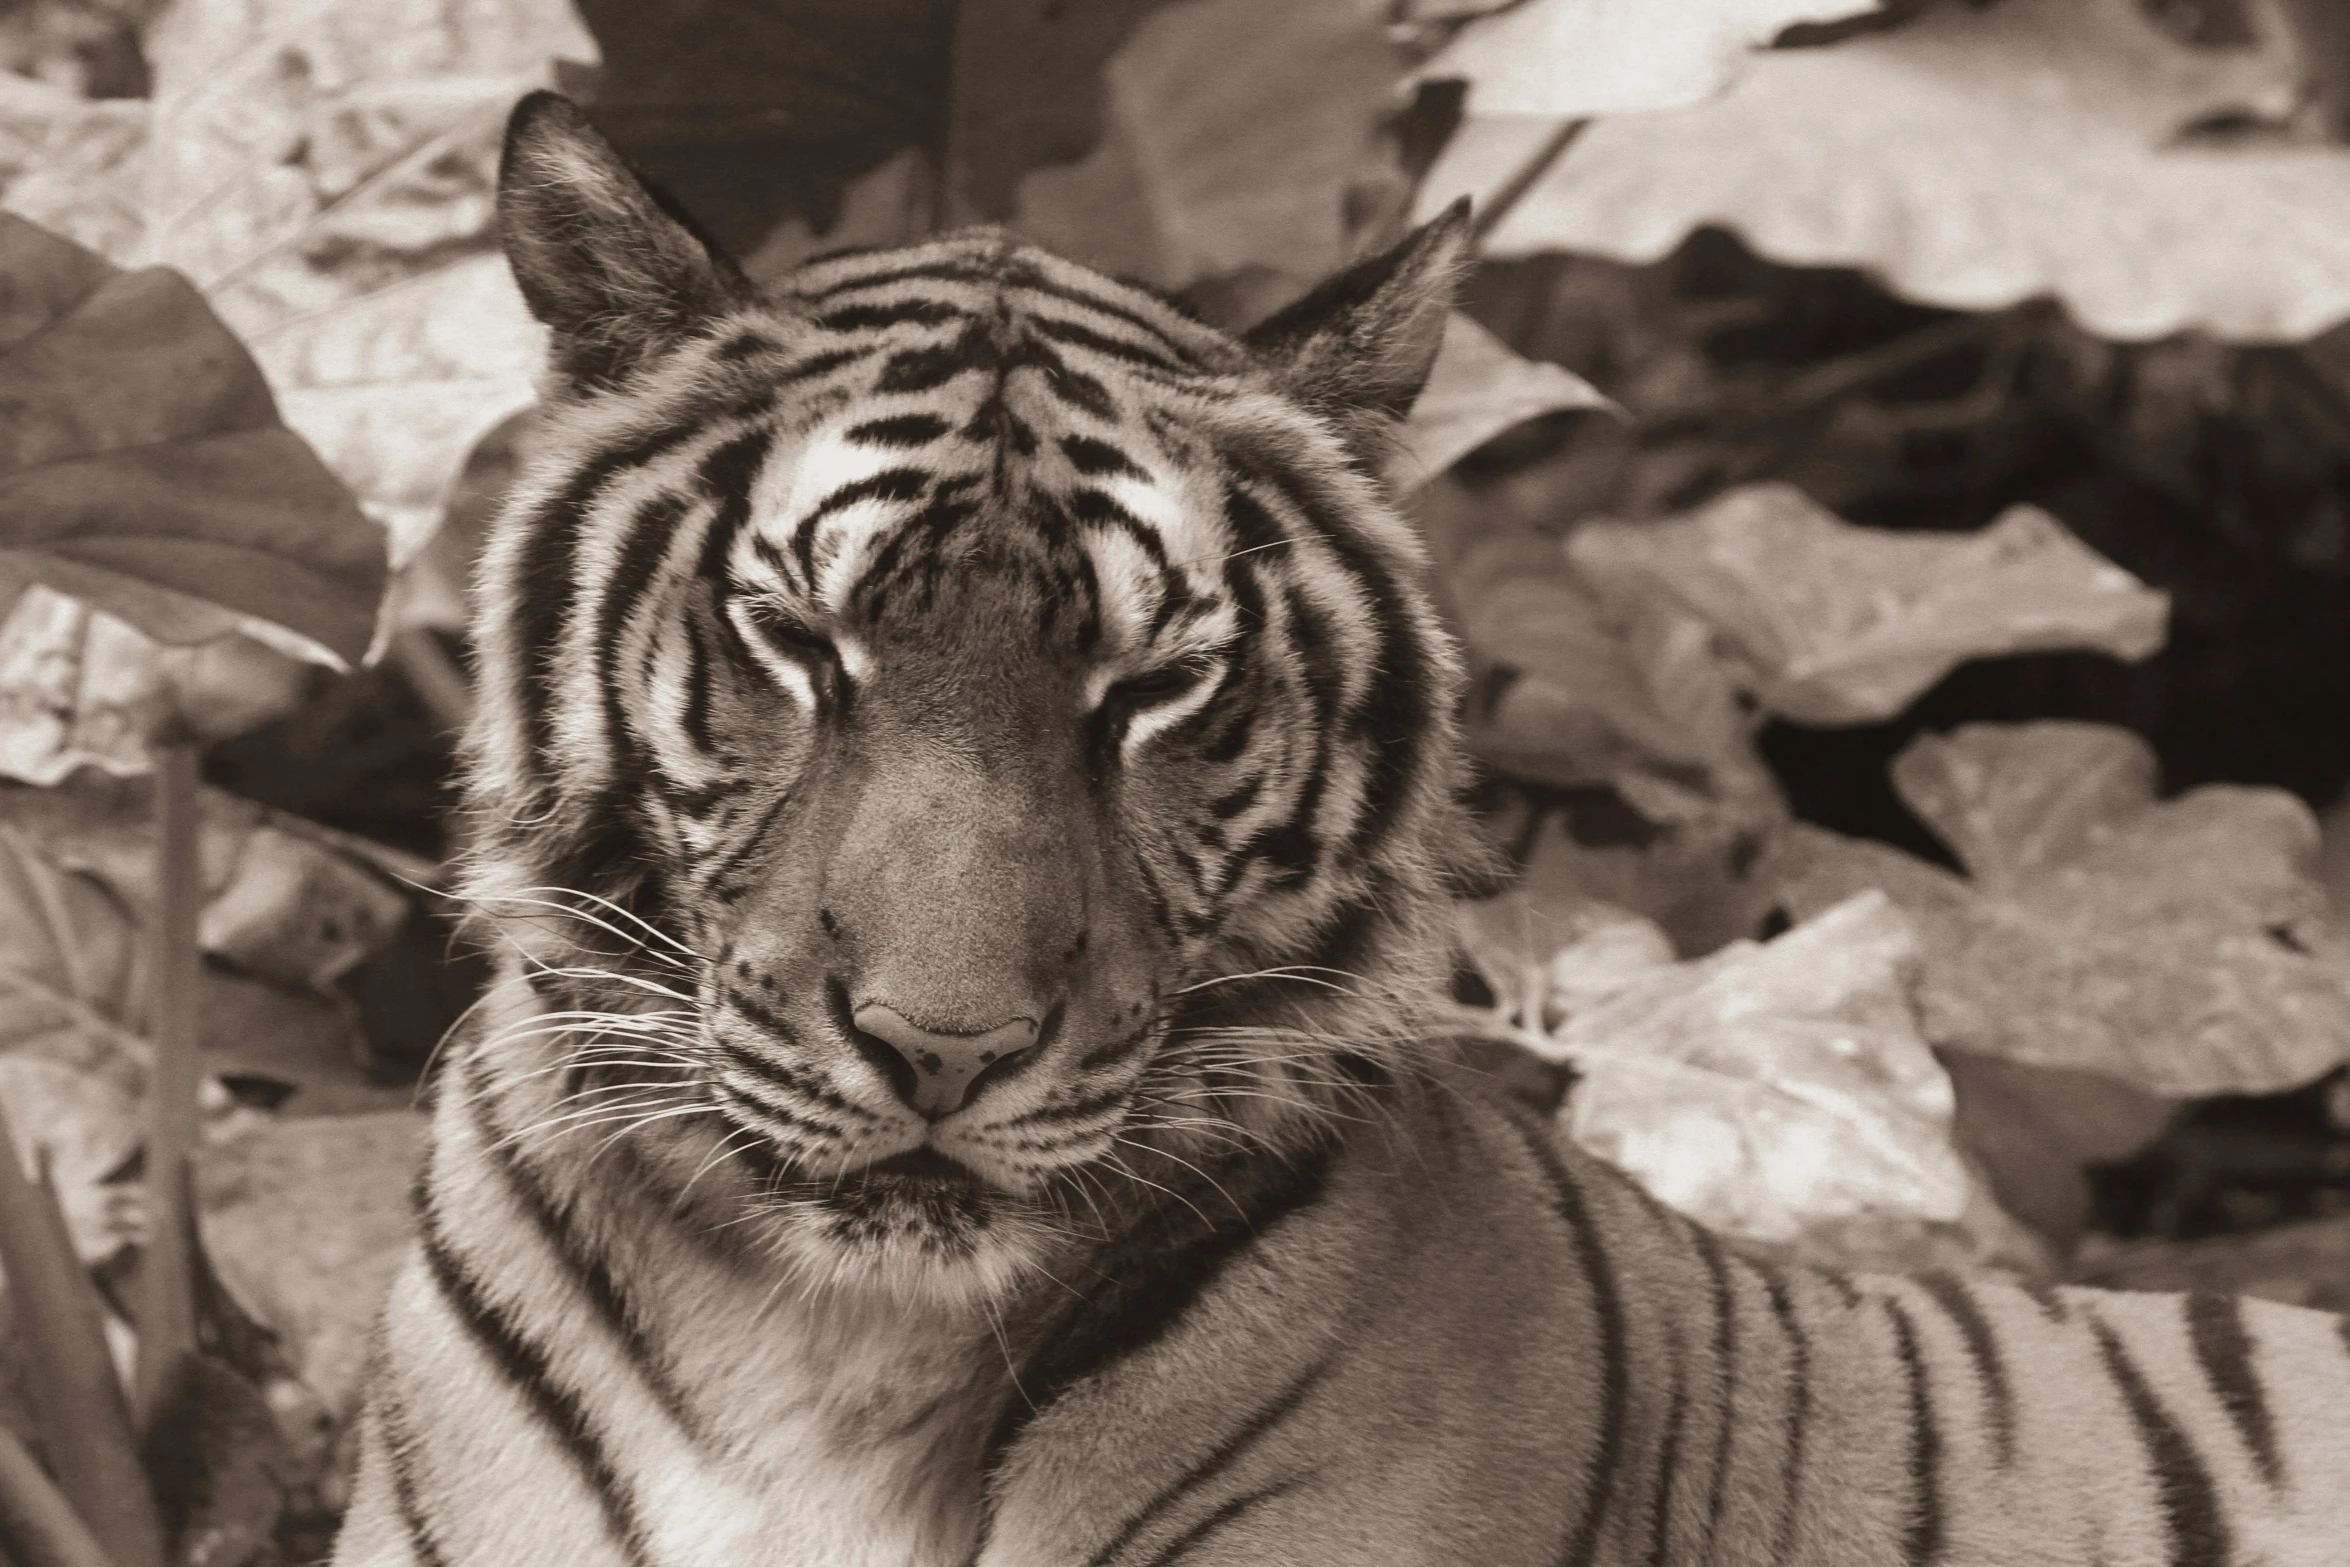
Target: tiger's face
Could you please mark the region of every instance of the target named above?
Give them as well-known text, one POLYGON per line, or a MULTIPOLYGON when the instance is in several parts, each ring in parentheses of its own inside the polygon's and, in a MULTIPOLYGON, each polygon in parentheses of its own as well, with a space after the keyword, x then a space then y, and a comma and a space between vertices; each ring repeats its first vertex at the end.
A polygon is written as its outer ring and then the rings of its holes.
MULTIPOLYGON (((703 1113, 659 1128, 729 1167, 784 1253, 819 1276, 870 1275, 945 1293, 991 1292, 1238 1159, 1276 1157, 1312 1135, 1353 1081, 1392 1067, 1393 998, 1419 981, 1450 818, 1452 656, 1417 586, 1418 550, 1367 474, 1377 439, 1427 373, 1460 224, 1440 225, 1324 288, 1243 343, 1193 322, 1161 301, 988 231, 813 264, 764 299, 659 209, 567 103, 536 98, 516 114, 500 201, 508 249, 527 300, 553 330, 558 381, 534 469, 502 521, 483 569, 482 714, 471 741, 471 800, 485 821, 470 885, 570 1006, 664 1016, 665 1066, 703 1113), (594 926, 635 949, 612 954, 574 924, 529 918, 552 902, 609 910, 594 926)), ((619 1068, 589 1037, 582 1072, 619 1068)))

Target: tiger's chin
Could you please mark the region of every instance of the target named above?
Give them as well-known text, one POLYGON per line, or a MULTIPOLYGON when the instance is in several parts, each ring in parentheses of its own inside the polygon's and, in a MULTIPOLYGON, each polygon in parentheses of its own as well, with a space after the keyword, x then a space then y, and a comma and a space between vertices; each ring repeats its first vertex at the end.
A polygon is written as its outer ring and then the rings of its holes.
POLYGON ((1036 1199, 996 1187, 941 1156, 924 1151, 897 1156, 836 1178, 770 1177, 763 1183, 772 1197, 768 1227, 787 1265, 817 1290, 879 1291, 901 1300, 941 1307, 993 1307, 1045 1275, 1053 1254, 1066 1246, 1066 1231, 1036 1199))

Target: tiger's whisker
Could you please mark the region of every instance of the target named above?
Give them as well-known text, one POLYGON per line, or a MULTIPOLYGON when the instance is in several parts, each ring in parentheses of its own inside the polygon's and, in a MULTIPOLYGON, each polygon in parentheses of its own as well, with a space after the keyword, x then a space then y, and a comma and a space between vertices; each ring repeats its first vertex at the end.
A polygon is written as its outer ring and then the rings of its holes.
MULTIPOLYGON (((559 902, 562 897, 575 897, 632 923, 682 957, 697 962, 703 961, 702 956, 672 934, 608 898, 589 890, 551 886, 538 886, 524 889, 520 892, 494 895, 501 900, 516 900, 528 898, 532 901, 545 902, 577 917, 587 918, 559 902)), ((638 938, 624 938, 636 943, 638 938)))

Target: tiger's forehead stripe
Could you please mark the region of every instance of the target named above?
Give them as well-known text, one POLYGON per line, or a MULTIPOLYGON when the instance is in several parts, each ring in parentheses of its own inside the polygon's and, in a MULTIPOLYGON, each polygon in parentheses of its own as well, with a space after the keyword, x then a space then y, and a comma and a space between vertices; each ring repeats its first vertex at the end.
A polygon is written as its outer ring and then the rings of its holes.
POLYGON ((1071 306, 1118 331, 1133 334, 1192 368, 1222 373, 1237 367, 1234 347, 1224 335, 1137 288, 1106 283, 1102 277, 1052 255, 1022 246, 1005 233, 981 231, 945 237, 929 244, 883 254, 851 255, 810 263, 794 277, 790 298, 810 305, 864 298, 885 290, 909 297, 922 290, 951 302, 959 290, 966 296, 1013 296, 1016 307, 1041 312, 1050 304, 1071 306))
POLYGON ((1026 516, 1046 557, 1055 555, 1055 535, 1073 523, 1079 547, 1093 554, 1095 588, 1110 588, 1129 641, 1165 633, 1199 598, 1190 576, 1224 546, 1221 520, 1161 482, 1173 465, 1142 426, 1125 419, 1106 387, 1140 365, 1173 378, 1202 374, 1183 359, 1222 339, 1162 307, 1134 308, 1087 294, 1046 267, 1018 270, 971 289, 967 245, 947 277, 936 266, 898 267, 884 279, 842 278, 800 292, 824 302, 809 320, 815 333, 855 332, 870 345, 860 365, 829 378, 846 391, 836 411, 790 458, 800 471, 779 506, 761 502, 746 544, 730 549, 738 579, 767 588, 779 584, 836 615, 850 610, 866 577, 935 570, 931 556, 990 500, 1001 513, 995 526, 1026 516))

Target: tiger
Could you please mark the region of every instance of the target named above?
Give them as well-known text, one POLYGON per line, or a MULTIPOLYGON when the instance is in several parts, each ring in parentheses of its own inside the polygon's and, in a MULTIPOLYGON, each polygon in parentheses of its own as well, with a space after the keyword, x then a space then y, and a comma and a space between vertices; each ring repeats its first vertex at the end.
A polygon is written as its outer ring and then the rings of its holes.
POLYGON ((542 423, 480 564, 464 892, 501 970, 436 1073, 414 1244, 381 1314, 336 1567, 1059 1567, 1745 1564, 1824 1567, 2350 1562, 2350 1332, 2336 1316, 2260 1301, 1826 1271, 1740 1248, 1664 1206, 1465 1061, 1421 1000, 1444 989, 1450 900, 1485 867, 1454 721, 1464 670, 1428 590, 1426 552, 1379 476, 1434 357, 1471 231, 1457 208, 1238 335, 993 228, 823 258, 756 290, 558 95, 516 107, 499 173, 502 244, 550 344, 542 423))

